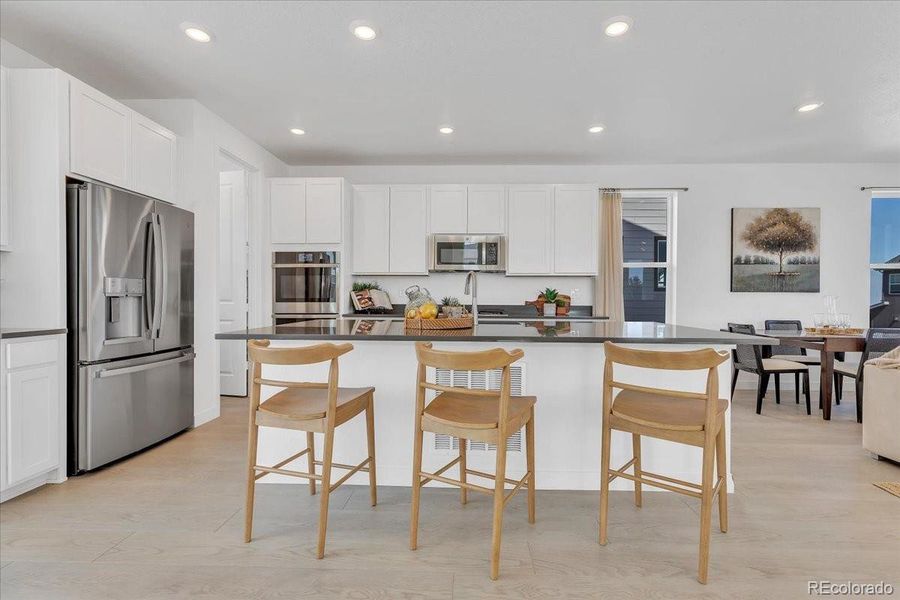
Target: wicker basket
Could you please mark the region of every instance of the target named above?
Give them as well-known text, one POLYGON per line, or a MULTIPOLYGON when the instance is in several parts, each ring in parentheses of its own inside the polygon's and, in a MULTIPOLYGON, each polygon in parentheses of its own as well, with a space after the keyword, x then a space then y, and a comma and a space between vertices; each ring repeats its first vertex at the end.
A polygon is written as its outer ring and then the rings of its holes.
POLYGON ((407 330, 422 331, 471 329, 474 325, 474 320, 471 314, 466 314, 461 317, 455 318, 450 318, 440 317, 433 319, 423 319, 417 318, 413 319, 405 318, 405 326, 407 330))

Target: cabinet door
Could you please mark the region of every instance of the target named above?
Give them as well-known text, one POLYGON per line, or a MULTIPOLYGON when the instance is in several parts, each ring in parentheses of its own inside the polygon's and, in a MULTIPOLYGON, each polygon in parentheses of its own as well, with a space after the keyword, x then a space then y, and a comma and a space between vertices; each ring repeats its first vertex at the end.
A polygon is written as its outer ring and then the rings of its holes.
POLYGON ((596 275, 598 259, 597 249, 599 200, 599 186, 589 185, 558 185, 554 191, 554 272, 563 275, 596 275))
POLYGON ((468 217, 467 232, 474 234, 504 234, 504 219, 506 200, 506 187, 501 185, 480 185, 478 186, 468 186, 468 194, 467 209, 468 217))
POLYGON ((70 86, 70 170, 75 173, 125 188, 130 188, 130 158, 132 154, 131 135, 131 120, 133 111, 96 90, 73 79, 70 86))
POLYGON ((9 186, 9 148, 8 144, 9 108, 9 92, 7 71, 5 67, 0 66, 0 251, 10 250, 10 220, 9 201, 10 195, 9 186))
POLYGON ((430 232, 442 234, 459 234, 467 232, 467 191, 465 186, 459 185, 431 185, 430 190, 430 232))
POLYGON ((389 264, 391 273, 406 274, 427 274, 426 195, 424 186, 390 186, 390 235, 389 264))
POLYGON ((510 186, 507 210, 508 241, 507 248, 507 274, 549 274, 552 269, 552 187, 542 185, 530 185, 528 186, 510 186))
POLYGON ((352 218, 353 226, 352 255, 353 273, 361 274, 374 273, 381 274, 388 273, 390 269, 389 251, 390 247, 390 194, 388 186, 354 186, 352 218))
POLYGON ((8 467, 8 486, 13 486, 37 475, 57 467, 59 462, 59 413, 60 395, 57 364, 48 364, 37 367, 11 371, 6 374, 7 420, 9 431, 5 438, 8 467))
POLYGON ((307 178, 306 183, 306 243, 340 243, 342 239, 342 180, 333 178, 307 178))
POLYGON ((269 180, 270 184, 270 242, 274 244, 285 243, 306 243, 306 181, 302 178, 274 178, 269 180))
POLYGON ((176 135, 170 131, 137 113, 133 113, 131 130, 133 153, 133 180, 131 188, 138 192, 152 197, 174 202, 176 185, 176 135))

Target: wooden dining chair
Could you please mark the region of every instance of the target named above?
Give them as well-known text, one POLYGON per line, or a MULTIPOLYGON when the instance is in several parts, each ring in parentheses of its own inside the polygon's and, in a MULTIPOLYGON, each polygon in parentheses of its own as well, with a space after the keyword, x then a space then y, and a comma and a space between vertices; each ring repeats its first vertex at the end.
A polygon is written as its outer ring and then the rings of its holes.
POLYGON ((499 574, 502 519, 504 507, 523 486, 527 486, 528 521, 533 524, 535 519, 534 442, 534 396, 511 396, 510 365, 522 358, 525 353, 519 349, 508 351, 500 349, 472 352, 454 352, 432 349, 432 343, 416 343, 417 365, 415 430, 410 531, 410 549, 416 551, 421 488, 430 481, 438 481, 460 487, 460 502, 467 504, 467 489, 493 495, 492 545, 490 578, 495 581, 499 574), (426 367, 476 371, 502 369, 500 391, 478 390, 445 386, 427 382, 426 367), (459 437, 459 456, 432 473, 422 471, 423 435, 425 431, 459 437), (520 480, 506 478, 507 438, 525 426, 526 432, 526 456, 527 472, 520 480), (496 445, 496 470, 494 474, 468 469, 466 463, 466 445, 468 439, 496 445), (493 480, 493 488, 473 484, 467 481, 467 475, 493 480), (458 464, 459 479, 455 480, 441 475, 458 464), (427 389, 439 392, 429 404, 425 402, 427 389), (506 483, 514 486, 507 493, 506 483))
POLYGON ((842 395, 843 379, 847 377, 855 380, 857 422, 862 424, 863 416, 863 377, 865 361, 878 357, 900 345, 900 328, 870 328, 866 334, 866 342, 858 364, 844 363, 835 363, 834 368, 836 398, 839 404, 842 395))
POLYGON ((717 367, 728 358, 728 354, 710 349, 676 352, 629 349, 605 341, 605 361, 603 390, 602 459, 600 506, 600 545, 607 545, 609 485, 617 476, 634 481, 635 506, 642 506, 641 486, 645 484, 701 499, 698 581, 706 584, 708 572, 712 501, 718 499, 720 531, 727 532, 726 446, 725 415, 730 401, 719 398, 717 367), (702 448, 702 468, 701 485, 643 470, 641 460, 641 436, 647 436, 702 448), (664 389, 624 383, 615 379, 614 365, 622 365, 654 370, 707 370, 706 385, 703 393, 664 389), (611 434, 614 429, 632 434, 633 458, 618 469, 610 469, 611 434), (614 388, 620 390, 617 395, 613 395, 614 388), (631 467, 634 474, 625 473, 631 467))
MULTIPOLYGON (((769 378, 774 374, 777 378, 783 374, 794 374, 796 383, 802 375, 802 387, 805 397, 807 415, 811 414, 809 379, 809 365, 794 361, 778 358, 764 358, 759 345, 751 344, 737 344, 732 351, 732 366, 731 399, 733 397, 739 372, 743 371, 758 375, 756 414, 761 414, 762 402, 768 387, 769 378)), ((728 332, 749 335, 756 335, 755 327, 751 324, 728 323, 728 332)), ((776 385, 776 404, 780 404, 780 385, 776 385)), ((795 390, 795 400, 799 404, 800 385, 796 385, 795 390)))
POLYGON ((308 479, 310 495, 316 494, 316 480, 321 482, 317 551, 317 558, 323 558, 324 554, 330 494, 354 474, 361 471, 368 472, 371 506, 377 504, 374 423, 374 388, 338 388, 338 358, 354 349, 351 343, 333 344, 329 343, 297 348, 269 348, 269 340, 250 340, 248 344, 249 357, 252 362, 252 384, 250 396, 248 462, 244 542, 251 542, 252 530, 255 482, 267 474, 272 473, 308 479), (271 466, 257 465, 258 431, 260 426, 307 431, 307 448, 271 466), (332 461, 335 428, 364 411, 366 415, 368 457, 357 465, 337 464, 332 461), (263 378, 262 365, 296 366, 320 363, 330 361, 328 383, 285 381, 263 378), (308 472, 289 470, 284 466, 307 455, 308 472), (316 460, 314 436, 316 432, 325 434, 322 460, 316 460), (261 385, 285 388, 261 403, 261 385), (332 484, 332 468, 347 470, 346 474, 332 484), (321 474, 315 469, 321 466, 321 474))

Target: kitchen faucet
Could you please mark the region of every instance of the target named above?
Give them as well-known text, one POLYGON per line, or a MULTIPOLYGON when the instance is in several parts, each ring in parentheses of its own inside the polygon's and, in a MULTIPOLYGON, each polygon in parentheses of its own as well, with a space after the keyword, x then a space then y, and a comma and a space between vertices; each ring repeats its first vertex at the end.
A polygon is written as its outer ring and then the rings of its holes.
POLYGON ((477 290, 477 271, 469 271, 466 277, 464 292, 464 294, 470 294, 470 289, 472 299, 471 308, 474 326, 478 324, 477 290))

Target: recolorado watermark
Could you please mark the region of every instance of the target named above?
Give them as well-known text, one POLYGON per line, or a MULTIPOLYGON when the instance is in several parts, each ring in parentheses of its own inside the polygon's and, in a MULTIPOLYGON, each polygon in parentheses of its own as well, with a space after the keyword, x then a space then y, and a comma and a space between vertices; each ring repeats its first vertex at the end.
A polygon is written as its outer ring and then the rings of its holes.
POLYGON ((817 581, 808 581, 808 595, 823 596, 889 596, 894 594, 894 588, 892 584, 883 581, 871 583, 859 583, 851 581, 841 582, 834 582, 826 580, 819 580, 817 581))

